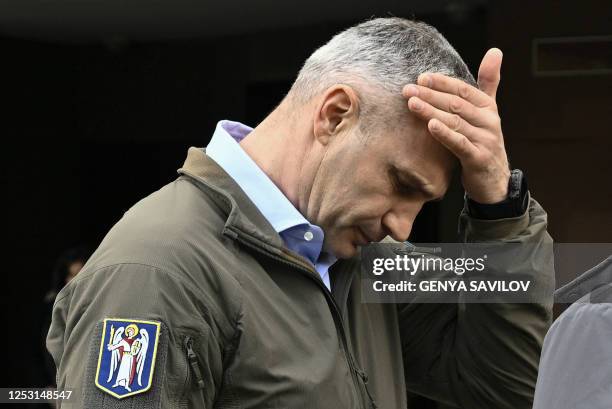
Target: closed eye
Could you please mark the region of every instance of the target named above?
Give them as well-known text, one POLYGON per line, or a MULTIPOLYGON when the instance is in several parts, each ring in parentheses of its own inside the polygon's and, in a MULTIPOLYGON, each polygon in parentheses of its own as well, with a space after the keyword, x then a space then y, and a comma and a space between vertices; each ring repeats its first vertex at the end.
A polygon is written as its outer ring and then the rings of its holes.
POLYGON ((391 180, 395 192, 402 196, 413 196, 419 191, 415 187, 410 184, 406 183, 401 180, 399 175, 396 169, 392 168, 389 172, 389 176, 391 180))
POLYGON ((394 165, 389 168, 389 176, 395 191, 400 195, 406 197, 413 197, 417 195, 423 196, 427 201, 439 201, 443 198, 439 196, 432 189, 432 185, 418 175, 413 172, 407 171, 400 172, 394 165))

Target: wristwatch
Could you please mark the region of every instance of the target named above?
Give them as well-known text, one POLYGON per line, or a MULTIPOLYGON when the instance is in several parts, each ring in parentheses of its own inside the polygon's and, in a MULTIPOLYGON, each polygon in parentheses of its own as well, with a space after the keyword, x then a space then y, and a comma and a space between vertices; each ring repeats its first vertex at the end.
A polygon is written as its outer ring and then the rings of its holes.
POLYGON ((508 193, 506 199, 500 202, 492 204, 485 204, 479 203, 471 199, 466 195, 467 210, 470 216, 479 219, 492 220, 522 216, 528 208, 528 189, 526 177, 520 169, 514 169, 511 172, 508 184, 508 193))

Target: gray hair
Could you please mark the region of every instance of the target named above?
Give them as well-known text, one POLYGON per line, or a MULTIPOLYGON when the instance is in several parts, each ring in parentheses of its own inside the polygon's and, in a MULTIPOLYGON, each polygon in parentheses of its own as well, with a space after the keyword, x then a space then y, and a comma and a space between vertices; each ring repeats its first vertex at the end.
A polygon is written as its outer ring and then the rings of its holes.
POLYGON ((475 81, 468 68, 456 51, 436 29, 425 23, 395 17, 372 19, 347 29, 333 37, 329 42, 318 49, 306 60, 288 95, 289 99, 301 103, 305 103, 335 84, 346 84, 355 89, 360 99, 360 124, 367 117, 386 112, 405 113, 407 108, 402 103, 401 89, 408 83, 416 83, 418 76, 425 72, 437 72, 461 79, 473 85, 475 81))

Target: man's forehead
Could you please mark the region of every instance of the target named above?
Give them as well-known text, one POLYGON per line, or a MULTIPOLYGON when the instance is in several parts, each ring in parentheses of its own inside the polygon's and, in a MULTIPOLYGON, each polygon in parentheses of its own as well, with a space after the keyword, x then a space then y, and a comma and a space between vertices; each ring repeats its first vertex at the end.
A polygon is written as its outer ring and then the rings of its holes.
POLYGON ((385 160, 387 169, 383 169, 386 173, 391 167, 396 169, 398 174, 413 186, 421 188, 425 192, 430 193, 434 196, 439 196, 445 192, 450 184, 453 172, 457 167, 458 161, 456 157, 430 134, 426 124, 416 118, 410 118, 405 121, 400 121, 396 127, 390 127, 381 131, 375 141, 368 142, 366 149, 375 149, 385 160))

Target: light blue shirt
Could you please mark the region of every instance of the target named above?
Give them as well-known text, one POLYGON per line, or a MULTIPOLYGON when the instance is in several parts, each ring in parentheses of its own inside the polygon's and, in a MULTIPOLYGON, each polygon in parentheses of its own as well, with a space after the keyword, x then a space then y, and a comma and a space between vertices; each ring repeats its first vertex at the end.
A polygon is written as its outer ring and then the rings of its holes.
POLYGON ((309 260, 321 277, 327 288, 331 289, 328 269, 337 260, 334 256, 322 252, 324 234, 321 228, 308 222, 274 183, 248 155, 238 143, 253 129, 238 122, 223 120, 218 123, 212 138, 206 149, 206 154, 210 157, 230 175, 246 194, 281 237, 288 248, 309 260))

